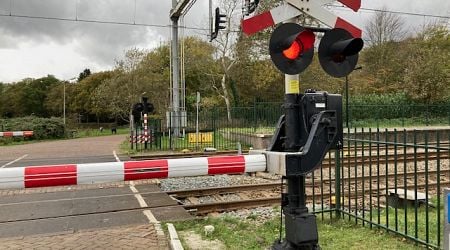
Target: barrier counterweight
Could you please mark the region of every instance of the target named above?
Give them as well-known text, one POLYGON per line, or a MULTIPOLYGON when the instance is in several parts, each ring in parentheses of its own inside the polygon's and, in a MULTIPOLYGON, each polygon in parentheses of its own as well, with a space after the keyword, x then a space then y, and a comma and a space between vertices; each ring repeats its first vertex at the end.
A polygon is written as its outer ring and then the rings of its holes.
POLYGON ((223 174, 236 174, 248 172, 266 171, 266 159, 264 155, 240 155, 238 156, 202 157, 197 158, 167 159, 139 161, 116 162, 100 163, 78 164, 52 165, 48 166, 32 166, 0 169, 0 189, 15 188, 25 188, 69 185, 88 184, 156 178, 164 178, 223 174))

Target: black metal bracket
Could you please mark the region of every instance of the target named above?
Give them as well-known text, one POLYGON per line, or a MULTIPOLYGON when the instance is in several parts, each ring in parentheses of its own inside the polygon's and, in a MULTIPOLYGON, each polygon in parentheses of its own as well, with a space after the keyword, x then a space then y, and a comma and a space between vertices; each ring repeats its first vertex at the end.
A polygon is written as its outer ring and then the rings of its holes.
MULTIPOLYGON (((317 114, 313 123, 306 142, 304 146, 300 148, 299 152, 294 152, 286 154, 286 176, 294 176, 305 175, 311 172, 318 167, 334 141, 338 131, 336 111, 330 110, 322 111, 317 114)), ((285 115, 282 115, 278 122, 276 130, 268 150, 271 151, 282 151, 285 135, 285 115)))

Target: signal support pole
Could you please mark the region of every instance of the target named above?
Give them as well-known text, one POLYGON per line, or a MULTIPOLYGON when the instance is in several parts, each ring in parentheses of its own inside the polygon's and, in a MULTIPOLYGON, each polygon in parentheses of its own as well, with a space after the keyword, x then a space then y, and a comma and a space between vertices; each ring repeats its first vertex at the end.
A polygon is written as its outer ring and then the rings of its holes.
MULTIPOLYGON (((299 176, 287 176, 287 199, 282 202, 288 205, 283 205, 283 211, 285 218, 286 239, 280 242, 276 242, 273 246, 273 250, 315 249, 319 249, 318 242, 318 235, 316 223, 314 215, 308 213, 306 205, 305 175, 299 176)), ((301 138, 301 131, 305 129, 300 116, 303 116, 298 101, 303 96, 300 92, 299 79, 299 74, 291 75, 285 73, 285 100, 284 104, 285 116, 285 141, 284 152, 299 152, 301 145, 305 144, 306 138, 301 138)), ((298 167, 291 161, 286 163, 286 169, 298 167)))
MULTIPOLYGON (((172 64, 173 68, 172 70, 173 90, 172 88, 173 101, 172 105, 174 118, 171 124, 173 128, 173 135, 177 138, 180 134, 179 127, 180 121, 180 117, 179 106, 180 102, 179 97, 179 70, 178 65, 179 67, 178 54, 178 24, 179 16, 172 16, 172 54, 172 64)), ((175 9, 178 3, 177 0, 172 0, 172 7, 175 9)))

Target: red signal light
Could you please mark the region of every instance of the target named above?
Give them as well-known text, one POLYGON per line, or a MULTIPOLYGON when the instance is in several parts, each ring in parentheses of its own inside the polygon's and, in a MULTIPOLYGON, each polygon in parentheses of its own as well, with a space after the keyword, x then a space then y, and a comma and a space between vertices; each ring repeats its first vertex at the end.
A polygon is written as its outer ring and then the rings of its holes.
POLYGON ((311 62, 313 57, 315 36, 313 32, 295 23, 284 23, 277 27, 272 34, 269 44, 269 50, 272 61, 279 70, 286 74, 294 75, 299 73, 306 69, 311 62))
POLYGON ((314 45, 315 37, 313 32, 309 30, 305 30, 299 34, 298 35, 292 43, 290 47, 286 49, 282 52, 285 57, 289 59, 294 60, 300 56, 300 55, 309 50, 314 48, 314 45))
POLYGON ((315 37, 314 33, 310 30, 305 30, 298 35, 296 39, 298 41, 300 41, 303 46, 303 50, 302 53, 309 50, 314 48, 315 37))
POLYGON ((300 54, 301 51, 303 50, 302 45, 300 45, 295 39, 288 49, 283 50, 283 52, 282 52, 285 57, 292 60, 296 59, 300 54))

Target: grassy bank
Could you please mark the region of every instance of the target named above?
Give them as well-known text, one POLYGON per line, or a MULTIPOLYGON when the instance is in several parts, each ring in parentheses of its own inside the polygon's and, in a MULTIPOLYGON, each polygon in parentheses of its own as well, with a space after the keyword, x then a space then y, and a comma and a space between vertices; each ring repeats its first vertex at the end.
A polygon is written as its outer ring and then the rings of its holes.
MULTIPOLYGON (((221 243, 225 249, 266 249, 270 247, 279 236, 279 231, 280 219, 277 217, 260 224, 256 225, 257 217, 250 217, 244 220, 233 217, 209 217, 205 219, 174 223, 185 249, 192 249, 190 246, 190 238, 183 237, 186 233, 193 232, 202 237, 202 241, 206 242, 215 240, 221 243), (204 225, 212 225, 216 228, 210 236, 204 236, 204 225)), ((322 220, 317 219, 320 245, 322 249, 417 249, 422 249, 422 248, 407 240, 382 230, 370 229, 344 220, 332 221, 328 219, 322 220)))

